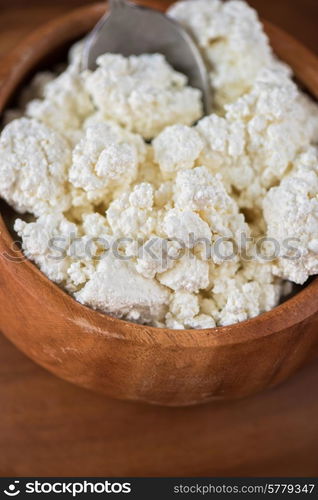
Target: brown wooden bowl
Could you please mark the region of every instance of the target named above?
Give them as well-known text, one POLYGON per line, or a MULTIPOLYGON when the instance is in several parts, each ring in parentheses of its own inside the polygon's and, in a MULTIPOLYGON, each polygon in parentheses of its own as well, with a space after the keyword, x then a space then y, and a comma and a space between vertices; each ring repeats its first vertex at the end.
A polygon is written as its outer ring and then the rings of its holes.
MULTIPOLYGON (((192 330, 180 331, 154 328, 130 323, 99 313, 81 305, 50 281, 29 261, 23 260, 22 255, 14 246, 12 237, 3 218, 0 218, 0 328, 11 341, 33 360, 64 379, 115 398, 144 401, 164 405, 179 406, 206 402, 211 400, 244 397, 280 383, 318 352, 318 279, 313 281, 295 296, 271 311, 251 320, 231 326, 206 330, 192 330), (18 255, 23 261, 18 264, 15 260, 18 255)), ((76 10, 38 29, 7 56, 0 64, 0 110, 4 108, 21 83, 49 57, 85 34, 99 19, 105 8, 103 3, 76 10)), ((318 96, 318 59, 300 44, 277 28, 267 23, 266 28, 276 53, 293 67, 300 82, 314 94, 318 96)))

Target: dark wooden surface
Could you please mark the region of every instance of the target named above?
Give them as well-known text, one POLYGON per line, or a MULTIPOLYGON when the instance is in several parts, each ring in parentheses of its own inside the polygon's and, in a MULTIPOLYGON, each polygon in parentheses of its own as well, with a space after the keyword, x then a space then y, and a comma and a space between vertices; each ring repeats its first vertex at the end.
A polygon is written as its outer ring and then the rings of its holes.
MULTIPOLYGON (((54 377, 28 360, 5 339, 0 336, 0 475, 22 476, 27 475, 43 476, 48 475, 100 476, 107 475, 221 475, 226 476, 237 475, 318 475, 318 365, 313 363, 277 389, 249 399, 227 403, 216 403, 200 407, 181 409, 170 409, 113 401, 73 386, 54 377)), ((0 0, 0 53, 6 52, 26 33, 41 23, 74 6, 90 2, 58 0, 51 2, 40 0, 0 0)), ((313 49, 318 47, 317 15, 318 5, 317 0, 253 0, 252 4, 258 7, 263 16, 283 27, 313 49)))
POLYGON ((317 428, 318 406, 317 390, 318 382, 318 370, 314 363, 279 388, 256 397, 230 403, 219 403, 190 408, 172 409, 110 400, 78 388, 54 377, 28 360, 1 336, 0 341, 0 403, 1 407, 0 426, 0 475, 65 476, 101 476, 105 475, 150 476, 168 475, 172 476, 211 475, 219 476, 282 475, 318 475, 318 435, 317 428))

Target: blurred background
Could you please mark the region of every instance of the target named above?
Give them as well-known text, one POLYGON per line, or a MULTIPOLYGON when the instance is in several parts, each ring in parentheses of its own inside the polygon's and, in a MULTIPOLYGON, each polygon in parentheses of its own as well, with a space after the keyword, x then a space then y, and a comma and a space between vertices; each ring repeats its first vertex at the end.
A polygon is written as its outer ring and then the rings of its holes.
MULTIPOLYGON (((58 15, 78 6, 95 3, 94 0, 0 0, 0 53, 4 52, 12 46, 28 32, 38 25, 58 15)), ((302 41, 310 48, 318 52, 318 31, 317 27, 318 9, 318 0, 249 0, 248 3, 257 9, 261 16, 283 28, 288 31, 302 41)), ((170 0, 163 0, 168 6, 170 0)))

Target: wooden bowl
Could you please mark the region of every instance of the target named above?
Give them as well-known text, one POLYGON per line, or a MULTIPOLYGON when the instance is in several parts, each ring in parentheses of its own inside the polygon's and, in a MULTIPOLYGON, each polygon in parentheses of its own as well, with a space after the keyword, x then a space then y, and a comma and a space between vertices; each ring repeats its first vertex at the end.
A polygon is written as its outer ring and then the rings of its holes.
MULTIPOLYGON (((192 330, 180 331, 154 328, 130 323, 99 313, 81 305, 50 281, 29 261, 16 262, 16 257, 22 258, 4 221, 0 217, 0 328, 11 341, 33 360, 62 378, 112 397, 173 406, 189 405, 220 399, 244 397, 280 383, 318 352, 318 279, 313 281, 295 296, 273 310, 258 317, 237 325, 207 330, 192 330)), ((50 56, 84 35, 97 21, 106 8, 102 3, 76 10, 38 29, 3 60, 0 66, 0 110, 4 108, 21 83, 50 56)), ((276 53, 293 67, 300 82, 314 94, 318 95, 318 59, 289 36, 266 22, 266 27, 276 53)))

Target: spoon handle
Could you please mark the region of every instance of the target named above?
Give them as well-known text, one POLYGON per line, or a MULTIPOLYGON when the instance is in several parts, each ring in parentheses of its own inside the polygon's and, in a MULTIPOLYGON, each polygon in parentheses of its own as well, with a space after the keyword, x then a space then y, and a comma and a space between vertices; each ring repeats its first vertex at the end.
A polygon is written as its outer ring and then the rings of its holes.
POLYGON ((116 8, 120 8, 123 7, 127 4, 126 0, 108 0, 112 11, 113 10, 116 8))

